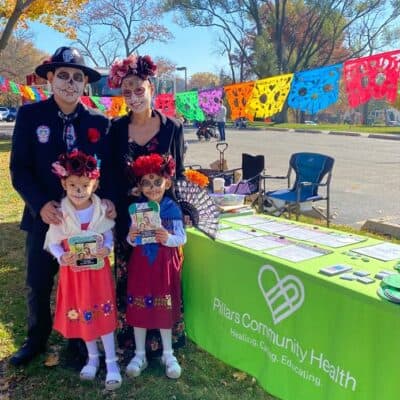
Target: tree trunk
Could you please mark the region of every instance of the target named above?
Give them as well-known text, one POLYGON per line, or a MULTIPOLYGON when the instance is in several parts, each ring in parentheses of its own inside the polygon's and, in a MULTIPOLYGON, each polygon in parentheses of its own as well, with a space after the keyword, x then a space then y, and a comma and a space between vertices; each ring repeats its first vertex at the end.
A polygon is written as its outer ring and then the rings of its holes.
POLYGON ((369 102, 368 102, 362 105, 362 124, 364 125, 368 125, 368 120, 369 106, 369 102))
POLYGON ((285 102, 283 106, 282 111, 274 116, 274 121, 278 123, 284 123, 288 122, 288 107, 289 109, 287 102, 285 102))
POLYGON ((0 38, 0 52, 5 49, 11 36, 17 22, 22 14, 35 0, 28 0, 24 2, 21 0, 17 0, 15 7, 9 19, 8 20, 0 38))
POLYGON ((11 16, 8 20, 4 30, 1 35, 0 40, 0 52, 5 49, 11 36, 15 26, 21 14, 22 13, 17 13, 15 9, 13 13, 11 16))

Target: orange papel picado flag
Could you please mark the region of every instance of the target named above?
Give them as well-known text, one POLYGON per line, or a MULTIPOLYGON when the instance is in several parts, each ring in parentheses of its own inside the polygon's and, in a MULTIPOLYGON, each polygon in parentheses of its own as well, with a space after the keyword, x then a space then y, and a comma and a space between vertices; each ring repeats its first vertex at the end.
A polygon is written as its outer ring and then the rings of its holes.
POLYGON ((247 103, 251 96, 252 90, 253 92, 254 82, 245 82, 229 85, 224 86, 224 90, 226 94, 226 98, 228 102, 231 112, 231 118, 233 121, 241 117, 244 117, 250 120, 253 120, 253 114, 246 111, 246 107, 247 103))

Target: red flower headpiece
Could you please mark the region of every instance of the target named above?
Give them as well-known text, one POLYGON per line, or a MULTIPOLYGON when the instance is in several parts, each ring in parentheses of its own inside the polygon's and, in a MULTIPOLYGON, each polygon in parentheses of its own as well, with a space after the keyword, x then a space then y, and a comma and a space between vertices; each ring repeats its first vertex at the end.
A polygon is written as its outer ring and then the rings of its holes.
POLYGON ((134 75, 138 76, 142 79, 145 80, 156 75, 157 66, 148 55, 144 56, 138 56, 132 55, 122 60, 117 59, 112 63, 108 79, 108 86, 111 88, 120 88, 123 80, 126 76, 130 75, 134 75))
POLYGON ((152 153, 152 154, 145 156, 138 157, 130 166, 133 173, 134 173, 135 177, 139 179, 148 174, 153 174, 165 177, 170 179, 175 173, 175 162, 171 156, 162 156, 156 153, 152 153))
POLYGON ((85 176, 91 179, 98 179, 100 176, 100 160, 90 155, 87 155, 79 150, 75 150, 70 153, 61 154, 56 162, 52 163, 52 172, 60 178, 66 178, 72 175, 79 176, 85 176))

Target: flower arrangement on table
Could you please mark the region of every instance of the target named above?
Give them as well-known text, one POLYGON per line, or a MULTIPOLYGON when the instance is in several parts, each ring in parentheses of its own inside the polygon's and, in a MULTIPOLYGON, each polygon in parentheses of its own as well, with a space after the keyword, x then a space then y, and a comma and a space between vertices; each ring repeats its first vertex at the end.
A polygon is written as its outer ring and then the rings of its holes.
POLYGON ((205 175, 195 170, 189 169, 184 172, 184 174, 187 180, 193 183, 198 185, 199 187, 204 188, 209 185, 209 178, 205 175))

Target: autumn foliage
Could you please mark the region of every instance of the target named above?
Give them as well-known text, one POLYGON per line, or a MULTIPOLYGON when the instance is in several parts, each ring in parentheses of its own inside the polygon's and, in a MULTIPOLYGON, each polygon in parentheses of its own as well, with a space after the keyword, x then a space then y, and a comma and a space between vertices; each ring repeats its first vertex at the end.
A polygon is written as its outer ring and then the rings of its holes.
POLYGON ((4 28, 0 37, 0 50, 5 48, 12 33, 15 28, 22 28, 27 27, 27 21, 37 21, 47 25, 58 31, 66 34, 69 38, 74 39, 76 36, 74 28, 71 28, 69 22, 76 18, 78 12, 89 0, 67 0, 63 1, 45 0, 8 0, 6 1, 0 1, 0 25, 4 28))

